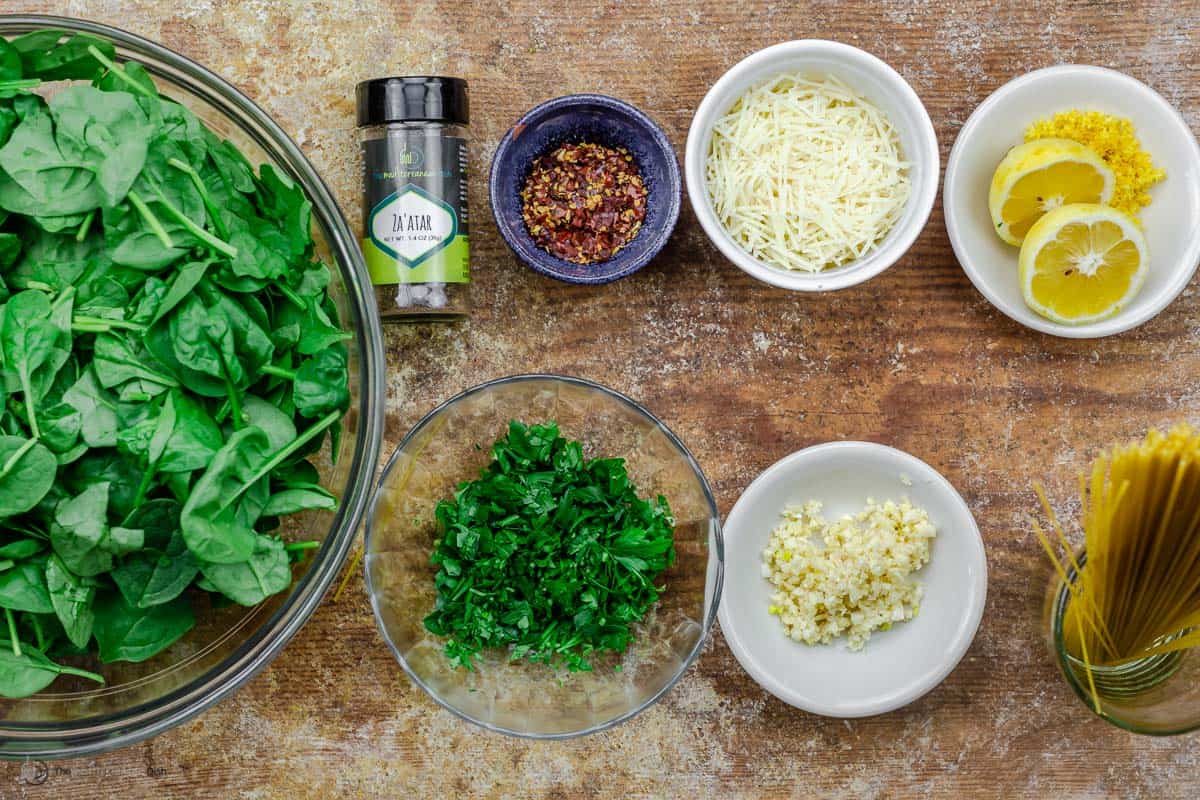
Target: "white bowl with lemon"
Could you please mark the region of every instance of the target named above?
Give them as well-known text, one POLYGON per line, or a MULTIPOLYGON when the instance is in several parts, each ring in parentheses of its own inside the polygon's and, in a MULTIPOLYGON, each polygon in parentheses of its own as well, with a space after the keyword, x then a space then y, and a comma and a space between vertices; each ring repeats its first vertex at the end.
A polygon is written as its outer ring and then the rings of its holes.
POLYGON ((950 155, 944 183, 943 203, 950 239, 962 267, 977 289, 1004 314, 1031 328, 1062 337, 1091 338, 1115 334, 1140 325, 1158 314, 1188 285, 1200 259, 1200 148, 1184 120, 1162 96, 1134 78, 1100 67, 1065 65, 1032 72, 1001 87, 978 107, 961 130, 950 155), (1022 141, 1027 126, 1061 112, 1096 112, 1130 120, 1138 143, 1166 177, 1148 188, 1127 186, 1129 172, 1111 148, 1055 137, 1022 141))

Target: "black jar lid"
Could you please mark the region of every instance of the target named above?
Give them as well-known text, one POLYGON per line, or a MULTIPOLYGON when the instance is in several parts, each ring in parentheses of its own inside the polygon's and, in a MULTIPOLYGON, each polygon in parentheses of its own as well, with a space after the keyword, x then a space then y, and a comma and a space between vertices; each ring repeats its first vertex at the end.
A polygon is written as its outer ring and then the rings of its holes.
POLYGON ((468 125, 468 96, 467 81, 458 78, 435 76, 408 76, 371 79, 359 83, 356 90, 357 104, 357 122, 359 127, 394 122, 423 121, 468 125))

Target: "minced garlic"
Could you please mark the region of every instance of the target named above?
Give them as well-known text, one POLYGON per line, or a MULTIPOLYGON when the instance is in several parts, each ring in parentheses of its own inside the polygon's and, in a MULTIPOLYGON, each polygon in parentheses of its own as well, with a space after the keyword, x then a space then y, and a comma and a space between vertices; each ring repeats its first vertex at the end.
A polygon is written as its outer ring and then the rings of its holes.
POLYGON ((784 511, 784 521, 773 531, 763 555, 762 573, 776 589, 767 612, 778 617, 790 639, 807 644, 828 644, 837 636, 847 636, 850 650, 861 650, 875 629, 888 630, 894 623, 913 619, 917 614, 924 589, 908 576, 928 562, 936 530, 926 511, 906 501, 878 503, 869 499, 864 510, 831 523, 821 516, 822 503, 814 501, 784 511))
POLYGON ((1026 129, 1024 136, 1026 142, 1044 138, 1064 138, 1078 142, 1093 150, 1112 170, 1116 178, 1114 194, 1108 204, 1137 218, 1140 209, 1150 204, 1152 199, 1146 190, 1165 178, 1165 170, 1154 166, 1151 156, 1142 148, 1130 119, 1112 116, 1101 112, 1072 110, 1056 114, 1051 118, 1036 121, 1026 129))

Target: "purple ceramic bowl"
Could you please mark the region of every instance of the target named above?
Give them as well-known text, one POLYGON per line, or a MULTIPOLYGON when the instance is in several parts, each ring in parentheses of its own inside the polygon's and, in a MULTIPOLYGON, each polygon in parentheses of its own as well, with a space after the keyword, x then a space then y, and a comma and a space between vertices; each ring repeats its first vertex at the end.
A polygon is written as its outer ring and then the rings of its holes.
POLYGON ((681 203, 681 176, 674 151, 663 130, 641 111, 626 103, 604 95, 576 93, 542 103, 521 117, 500 141, 492 161, 489 189, 494 218, 503 238, 520 260, 543 275, 574 284, 603 284, 628 276, 645 266, 665 245, 678 219, 681 203), (633 155, 648 191, 646 218, 637 236, 608 260, 590 264, 575 264, 546 253, 534 243, 522 218, 521 190, 535 158, 561 143, 589 141, 613 147, 624 147, 633 155))

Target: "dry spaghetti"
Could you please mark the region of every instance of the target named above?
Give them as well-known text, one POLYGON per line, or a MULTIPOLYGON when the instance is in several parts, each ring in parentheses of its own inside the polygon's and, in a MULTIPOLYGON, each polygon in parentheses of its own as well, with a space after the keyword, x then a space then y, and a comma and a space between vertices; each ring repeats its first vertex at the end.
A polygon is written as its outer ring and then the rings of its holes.
POLYGON ((1040 485, 1035 487, 1062 554, 1058 552, 1049 535, 1034 523, 1035 532, 1071 594, 1063 619, 1064 644, 1068 652, 1085 664, 1096 710, 1101 706, 1092 671, 1094 666, 1114 666, 1200 645, 1200 434, 1184 423, 1165 434, 1152 430, 1143 441, 1115 447, 1099 456, 1093 464, 1090 477, 1080 476, 1082 507, 1080 521, 1085 537, 1086 562, 1077 559, 1040 485))

